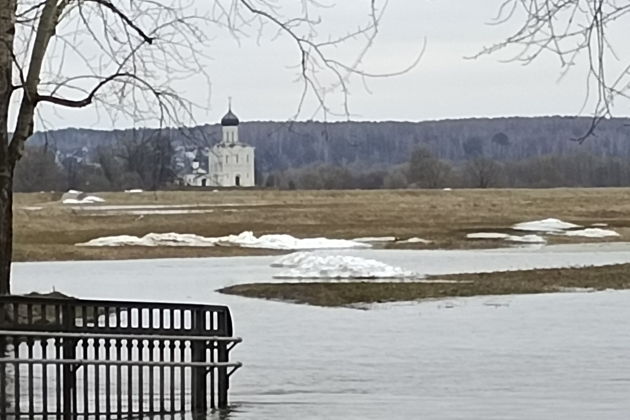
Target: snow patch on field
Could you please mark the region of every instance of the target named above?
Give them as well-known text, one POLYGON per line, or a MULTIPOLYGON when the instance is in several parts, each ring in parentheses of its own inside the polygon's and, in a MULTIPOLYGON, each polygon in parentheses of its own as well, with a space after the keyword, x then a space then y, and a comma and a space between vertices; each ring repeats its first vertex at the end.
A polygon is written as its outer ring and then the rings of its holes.
POLYGON ((417 273, 409 271, 374 260, 351 256, 335 255, 320 255, 312 253, 299 252, 282 257, 272 263, 272 267, 282 267, 290 269, 274 275, 275 279, 383 279, 418 279, 422 277, 417 273))
POLYGON ((534 234, 521 236, 515 235, 511 235, 503 233, 491 232, 481 232, 477 233, 472 233, 465 235, 469 239, 494 240, 498 239, 503 240, 510 242, 521 243, 529 243, 542 244, 547 242, 543 237, 534 234))
POLYGON ((542 237, 541 236, 532 234, 532 235, 517 236, 513 235, 508 235, 508 237, 504 239, 509 242, 526 243, 532 243, 539 244, 546 243, 546 240, 542 237))
MULTIPOLYGON (((553 218, 519 223, 512 226, 513 230, 544 233, 550 235, 556 235, 572 237, 601 238, 620 237, 621 235, 613 230, 597 228, 593 227, 589 228, 583 228, 582 226, 553 218)), ((541 235, 532 234, 521 236, 511 235, 506 233, 488 232, 479 232, 465 235, 469 239, 502 239, 510 242, 533 243, 545 243, 546 241, 541 235)), ((591 226, 607 226, 606 224, 600 223, 596 223, 591 226)))
POLYGON ((216 242, 216 238, 206 238, 202 236, 191 234, 165 233, 150 233, 142 237, 127 235, 112 236, 97 238, 84 243, 75 244, 78 246, 101 247, 139 246, 153 247, 162 246, 177 246, 200 247, 208 247, 215 246, 216 242))
POLYGON ((492 232, 479 232, 477 233, 470 233, 465 236, 469 239, 505 239, 511 236, 509 234, 492 232))
POLYGON ((290 235, 278 234, 264 235, 257 237, 250 231, 245 231, 238 235, 231 235, 220 237, 207 237, 191 234, 167 233, 150 233, 142 237, 123 235, 97 238, 84 243, 75 244, 79 246, 102 247, 135 246, 147 246, 151 247, 164 246, 177 246, 200 247, 222 246, 252 248, 258 248, 284 250, 335 249, 362 248, 370 248, 368 244, 348 240, 321 238, 296 238, 290 235))
POLYGON ((570 229, 579 228, 582 226, 552 218, 548 218, 548 219, 533 221, 519 223, 513 226, 512 229, 517 230, 523 231, 546 232, 559 232, 564 231, 570 229))
POLYGON ((126 193, 141 193, 145 191, 141 189, 140 189, 128 189, 123 191, 126 193))
POLYGON ((419 243, 426 244, 430 244, 434 241, 424 239, 417 237, 412 237, 404 240, 400 240, 395 243, 400 244, 415 244, 419 243))
POLYGON ((119 211, 115 210, 111 211, 102 211, 90 213, 86 213, 92 216, 102 216, 125 215, 138 215, 142 216, 147 215, 172 215, 195 214, 206 214, 215 212, 211 209, 142 209, 138 210, 129 210, 119 211))
POLYGON ((615 237, 619 237, 620 234, 612 230, 607 229, 595 228, 585 228, 587 229, 567 231, 563 234, 567 236, 577 237, 598 238, 615 237))
POLYGON ((97 196, 91 195, 90 195, 80 198, 67 198, 62 200, 63 205, 64 204, 88 204, 101 203, 106 201, 102 198, 97 196))
POLYGON ((389 242, 394 242, 398 239, 394 236, 384 236, 380 237, 362 237, 353 239, 353 241, 359 242, 370 243, 374 242, 378 243, 389 242))

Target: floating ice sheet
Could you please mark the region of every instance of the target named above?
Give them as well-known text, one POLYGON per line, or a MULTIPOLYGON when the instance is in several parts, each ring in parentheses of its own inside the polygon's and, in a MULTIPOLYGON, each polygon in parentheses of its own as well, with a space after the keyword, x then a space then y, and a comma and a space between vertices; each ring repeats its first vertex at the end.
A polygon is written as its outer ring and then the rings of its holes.
POLYGON ((409 271, 374 260, 344 255, 324 255, 312 253, 294 253, 280 258, 271 265, 275 267, 284 267, 289 269, 274 275, 275 279, 391 279, 417 279, 421 278, 420 274, 409 271))

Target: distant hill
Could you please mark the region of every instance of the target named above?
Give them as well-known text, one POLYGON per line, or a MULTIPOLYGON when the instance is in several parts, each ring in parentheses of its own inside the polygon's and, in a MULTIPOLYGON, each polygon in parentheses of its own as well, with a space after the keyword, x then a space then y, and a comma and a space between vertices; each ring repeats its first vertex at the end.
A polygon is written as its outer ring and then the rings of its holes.
MULTIPOLYGON (((241 124, 241 139, 255 147, 258 170, 262 173, 319 164, 341 165, 357 169, 385 168, 408 161, 411 151, 421 146, 428 148, 436 157, 457 163, 482 156, 499 161, 515 160, 550 155, 567 155, 584 152, 604 157, 630 157, 630 119, 613 119, 602 121, 594 135, 581 145, 572 140, 585 132, 591 122, 590 118, 553 117, 525 118, 517 117, 488 119, 484 118, 419 122, 337 122, 333 123, 311 122, 246 122, 241 124)), ((63 154, 71 154, 82 150, 89 160, 99 147, 107 148, 116 147, 135 136, 145 136, 156 132, 150 129, 103 131, 84 129, 65 129, 38 133, 29 142, 30 146, 47 144, 63 154)), ((211 145, 220 140, 220 125, 205 125, 188 129, 169 129, 164 131, 180 154, 211 145)))

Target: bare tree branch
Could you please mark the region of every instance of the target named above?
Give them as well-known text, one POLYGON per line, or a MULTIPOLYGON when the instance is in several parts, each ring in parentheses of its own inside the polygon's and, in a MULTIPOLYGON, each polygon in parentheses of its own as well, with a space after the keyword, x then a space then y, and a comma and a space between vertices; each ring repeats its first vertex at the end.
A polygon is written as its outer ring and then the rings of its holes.
POLYGON ((551 53, 560 59, 562 76, 580 64, 580 59, 586 59, 587 76, 585 86, 585 99, 581 112, 587 107, 592 106, 592 123, 587 131, 573 140, 582 142, 594 134, 599 122, 612 116, 614 103, 617 98, 630 99, 630 63, 617 70, 610 62, 620 60, 609 38, 612 24, 619 24, 630 12, 630 2, 623 0, 504 0, 494 23, 499 24, 515 21, 523 21, 518 29, 503 41, 485 48, 472 58, 507 50, 517 50, 508 60, 528 65, 545 53, 551 53), (596 87, 591 90, 591 82, 596 87))

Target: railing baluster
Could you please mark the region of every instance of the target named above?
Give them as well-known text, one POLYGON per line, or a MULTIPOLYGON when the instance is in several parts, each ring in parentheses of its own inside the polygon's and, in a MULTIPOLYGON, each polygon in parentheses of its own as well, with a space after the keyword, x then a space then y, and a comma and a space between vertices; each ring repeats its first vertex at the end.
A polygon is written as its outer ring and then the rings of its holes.
MULTIPOLYGON (((56 379, 55 383, 56 391, 56 399, 55 401, 57 414, 57 419, 60 420, 63 407, 62 406, 62 367, 60 363, 55 366, 55 371, 56 379)), ((62 338, 55 338, 54 342, 55 348, 55 357, 58 361, 62 359, 62 338)), ((59 310, 58 314, 60 314, 60 308, 57 309, 59 310)))
MULTIPOLYGON (((183 412, 186 410, 186 389, 185 378, 186 380, 185 373, 185 367, 180 367, 180 411, 183 412)), ((179 347, 180 353, 179 362, 185 362, 185 340, 179 340, 179 347)), ((180 314, 181 317, 181 311, 180 314)))
MULTIPOLYGON (((117 375, 117 393, 116 391, 117 399, 117 413, 121 416, 123 412, 122 405, 122 366, 118 365, 116 368, 117 375)), ((118 338, 115 342, 116 356, 116 360, 121 360, 122 352, 122 340, 118 338)))
MULTIPOLYGON (((111 378, 111 373, 112 367, 109 365, 105 365, 105 414, 111 414, 111 385, 112 387, 111 378)), ((111 339, 104 339, 104 349, 105 361, 109 362, 111 359, 111 339)), ((109 327, 109 321, 107 321, 108 325, 109 327)))
MULTIPOLYGON (((133 413, 133 387, 132 366, 128 365, 126 368, 127 376, 127 412, 130 417, 133 413)), ((126 355, 126 360, 128 361, 132 360, 132 354, 133 340, 129 339, 125 339, 126 355)), ((131 324, 131 310, 128 313, 128 323, 131 324)))
MULTIPOLYGON (((170 372, 170 412, 173 413, 176 411, 175 406, 175 402, 176 398, 175 393, 175 381, 176 377, 175 372, 175 367, 171 365, 170 372)), ((170 350, 170 354, 169 361, 175 361, 175 344, 174 340, 170 340, 169 343, 170 350)))
MULTIPOLYGON (((100 389, 100 365, 96 364, 94 367, 94 413, 97 417, 100 413, 100 400, 101 396, 100 389)), ((100 338, 93 338, 93 344, 94 360, 97 361, 100 359, 100 338)))
MULTIPOLYGON (((21 415, 21 407, 20 374, 20 363, 14 363, 14 409, 17 416, 21 415)), ((19 357, 19 337, 15 336, 13 339, 13 352, 15 357, 19 357)))
MULTIPOLYGON (((160 407, 160 412, 163 413, 165 412, 165 381, 164 375, 165 369, 162 364, 159 368, 159 385, 160 407)), ((166 344, 163 340, 158 341, 159 357, 159 361, 161 362, 165 361, 164 357, 165 353, 165 348, 166 344)))
MULTIPOLYGON (((42 409, 44 413, 48 413, 48 365, 41 364, 42 372, 42 382, 41 380, 42 388, 41 392, 42 398, 42 409)), ((48 360, 48 341, 43 339, 39 341, 41 347, 42 359, 44 360, 48 360)))
MULTIPOLYGON (((34 375, 34 368, 32 364, 27 365, 27 379, 28 385, 27 389, 28 395, 28 414, 32 415, 34 411, 34 384, 35 380, 34 375)), ((33 359, 33 352, 34 340, 31 338, 27 338, 26 341, 28 359, 33 359)), ((32 306, 30 304, 29 307, 32 310, 32 306)), ((32 314, 32 311, 28 312, 32 314)), ((30 318, 32 319, 32 315, 30 318)))
MULTIPOLYGON (((154 392, 155 383, 154 378, 154 373, 155 368, 151 365, 149 368, 149 381, 148 385, 149 393, 149 412, 154 414, 154 401, 155 397, 154 392)), ((149 362, 154 362, 155 343, 154 339, 149 339, 148 346, 149 358, 149 362)))

